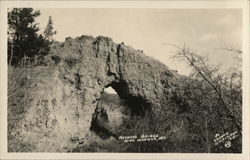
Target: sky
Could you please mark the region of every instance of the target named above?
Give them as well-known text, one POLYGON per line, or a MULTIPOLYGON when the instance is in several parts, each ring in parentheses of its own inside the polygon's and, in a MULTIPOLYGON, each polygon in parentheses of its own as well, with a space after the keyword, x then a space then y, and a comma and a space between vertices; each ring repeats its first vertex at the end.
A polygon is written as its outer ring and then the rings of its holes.
POLYGON ((36 20, 40 25, 41 31, 43 30, 48 21, 48 17, 51 16, 54 22, 54 27, 57 33, 54 37, 56 41, 64 41, 66 37, 77 37, 83 35, 99 36, 99 35, 111 37, 115 43, 119 43, 123 42, 127 45, 129 45, 136 49, 141 49, 147 55, 159 60, 170 68, 176 70, 183 75, 188 75, 190 71, 185 64, 181 62, 174 61, 170 58, 176 53, 176 49, 168 43, 179 45, 184 43, 191 48, 196 50, 201 54, 208 56, 209 60, 212 64, 221 64, 223 68, 228 68, 234 64, 233 58, 233 54, 221 49, 227 46, 231 46, 235 48, 241 48, 242 40, 242 13, 240 9, 155 9, 114 9, 103 9, 99 8, 93 9, 89 9, 85 8, 81 9, 71 9, 35 8, 40 10, 41 14, 36 20))

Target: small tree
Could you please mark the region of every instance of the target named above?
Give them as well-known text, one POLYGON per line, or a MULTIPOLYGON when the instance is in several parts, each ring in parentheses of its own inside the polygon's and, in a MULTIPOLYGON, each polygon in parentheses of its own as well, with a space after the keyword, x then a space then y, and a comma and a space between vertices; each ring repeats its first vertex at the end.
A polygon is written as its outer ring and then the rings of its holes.
POLYGON ((53 30, 54 29, 53 26, 53 21, 51 16, 49 16, 49 19, 46 27, 43 33, 44 33, 44 38, 50 42, 51 43, 54 41, 53 36, 54 35, 58 32, 53 30))

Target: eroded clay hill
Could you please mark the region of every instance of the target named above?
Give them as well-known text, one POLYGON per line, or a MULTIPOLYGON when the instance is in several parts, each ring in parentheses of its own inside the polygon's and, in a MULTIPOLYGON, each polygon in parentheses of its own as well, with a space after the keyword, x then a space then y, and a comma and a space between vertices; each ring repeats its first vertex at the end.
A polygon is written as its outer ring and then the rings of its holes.
POLYGON ((26 93, 30 103, 26 112, 18 123, 13 128, 12 134, 20 136, 15 138, 19 142, 13 145, 29 144, 32 151, 66 151, 72 147, 70 142, 75 138, 84 142, 88 136, 90 130, 92 115, 95 111, 99 100, 105 88, 111 86, 118 94, 122 98, 126 100, 131 109, 131 114, 142 114, 146 111, 155 112, 161 111, 162 103, 168 101, 168 94, 171 94, 171 82, 173 82, 175 77, 172 71, 155 59, 146 56, 140 50, 136 50, 129 46, 123 44, 116 44, 110 38, 104 37, 81 36, 75 39, 70 38, 66 38, 65 42, 53 44, 51 48, 51 52, 47 59, 47 66, 41 66, 29 69, 29 77, 26 82, 28 86, 26 93))
MULTIPOLYGON (((125 100, 131 115, 142 115, 148 112, 151 114, 160 112, 164 109, 170 108, 171 99, 175 96, 173 91, 180 76, 155 59, 146 56, 140 50, 136 50, 129 46, 122 44, 116 44, 110 38, 104 37, 81 36, 75 39, 70 38, 66 38, 65 42, 52 44, 51 52, 46 58, 47 60, 46 65, 34 67, 25 72, 28 76, 20 87, 15 92, 16 96, 14 102, 9 97, 8 119, 10 123, 8 124, 9 138, 8 144, 9 151, 65 152, 70 151, 80 144, 83 146, 89 144, 89 138, 94 135, 90 130, 92 122, 98 112, 110 112, 99 107, 98 103, 105 89, 110 86, 118 93, 119 97, 125 100), (15 106, 21 106, 17 110, 15 106)), ((185 120, 178 124, 170 123, 171 128, 178 126, 184 131, 179 130, 182 135, 185 131, 185 120)), ((117 125, 108 124, 108 118, 104 116, 105 122, 112 133, 112 127, 117 127, 117 125)), ((181 135, 174 133, 175 139, 180 139, 181 135)), ((166 122, 167 124, 173 117, 165 115, 170 118, 166 122)), ((178 118, 177 110, 173 110, 178 118)), ((105 114, 107 116, 111 113, 105 114)))

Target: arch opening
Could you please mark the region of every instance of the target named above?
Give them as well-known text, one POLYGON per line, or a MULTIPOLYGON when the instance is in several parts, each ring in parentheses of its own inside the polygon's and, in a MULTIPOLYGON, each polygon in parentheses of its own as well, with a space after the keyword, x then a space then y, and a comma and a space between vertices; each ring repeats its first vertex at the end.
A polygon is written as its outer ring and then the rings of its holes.
POLYGON ((151 111, 151 106, 149 102, 144 98, 140 96, 134 94, 130 92, 128 85, 125 81, 120 81, 118 82, 114 82, 106 86, 102 94, 100 99, 97 104, 94 114, 92 115, 92 119, 91 126, 90 130, 94 132, 103 139, 107 139, 112 136, 117 137, 116 133, 116 129, 120 127, 124 121, 134 116, 138 116, 143 117, 146 113, 151 111))
POLYGON ((120 98, 117 93, 111 86, 107 86, 102 93, 102 94, 97 104, 94 114, 92 115, 92 119, 91 126, 90 130, 94 132, 101 138, 103 139, 107 139, 111 137, 111 136, 116 137, 117 137, 115 133, 115 128, 119 127, 119 126, 122 122, 124 118, 130 116, 130 112, 126 106, 126 104, 125 100, 121 99, 120 98))
POLYGON ((120 81, 118 82, 114 82, 109 85, 117 92, 117 93, 121 99, 125 100, 127 105, 131 110, 131 116, 144 116, 146 113, 151 111, 151 106, 152 106, 148 100, 141 96, 135 94, 130 91, 128 85, 126 81, 120 81))

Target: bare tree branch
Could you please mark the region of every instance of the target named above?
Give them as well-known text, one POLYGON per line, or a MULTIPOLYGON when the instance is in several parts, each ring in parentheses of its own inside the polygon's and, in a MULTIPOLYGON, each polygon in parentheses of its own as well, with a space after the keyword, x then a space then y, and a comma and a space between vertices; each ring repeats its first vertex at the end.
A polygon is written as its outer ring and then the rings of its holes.
MULTIPOLYGON (((222 82, 223 78, 219 76, 218 75, 216 80, 215 76, 217 71, 218 73, 219 67, 212 67, 207 64, 206 58, 205 58, 201 56, 197 55, 195 51, 193 51, 184 45, 183 47, 175 46, 177 45, 169 44, 175 47, 179 50, 175 56, 173 57, 176 59, 184 61, 190 66, 193 68, 193 71, 198 73, 198 75, 210 85, 217 95, 222 103, 224 107, 230 114, 240 133, 242 129, 241 125, 242 123, 241 116, 241 112, 233 107, 233 103, 230 102, 224 93, 223 89, 221 88, 223 87, 222 82)), ((243 53, 239 50, 236 50, 231 48, 227 48, 227 50, 232 51, 238 53, 243 53)), ((233 81, 233 80, 234 79, 230 80, 233 81)))

